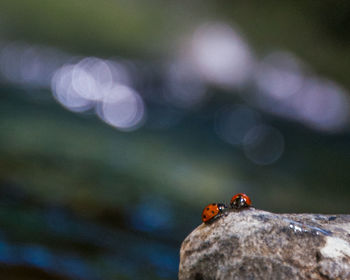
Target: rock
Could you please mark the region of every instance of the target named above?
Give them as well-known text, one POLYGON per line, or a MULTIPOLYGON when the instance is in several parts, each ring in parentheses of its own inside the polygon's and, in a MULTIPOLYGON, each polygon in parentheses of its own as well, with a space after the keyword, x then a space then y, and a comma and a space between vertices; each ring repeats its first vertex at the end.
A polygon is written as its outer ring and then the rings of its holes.
POLYGON ((201 224, 182 242, 180 254, 179 280, 189 279, 199 280, 216 279, 325 279, 350 279, 350 215, 293 214, 277 214, 250 208, 239 211, 233 210, 224 216, 218 218, 209 224, 201 224))

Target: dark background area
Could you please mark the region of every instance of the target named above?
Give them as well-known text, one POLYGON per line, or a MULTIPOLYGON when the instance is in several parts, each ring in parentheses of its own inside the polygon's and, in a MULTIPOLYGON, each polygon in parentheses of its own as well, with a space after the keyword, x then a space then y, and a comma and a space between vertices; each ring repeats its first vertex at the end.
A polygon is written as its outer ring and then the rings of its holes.
POLYGON ((269 211, 286 212, 349 213, 350 181, 349 79, 350 69, 350 2, 344 1, 235 1, 231 2, 189 1, 64 0, 58 1, 34 0, 28 1, 0 1, 0 278, 9 279, 177 279, 180 243, 201 221, 201 212, 204 206, 213 202, 228 202, 236 192, 245 192, 250 196, 255 207, 269 211))

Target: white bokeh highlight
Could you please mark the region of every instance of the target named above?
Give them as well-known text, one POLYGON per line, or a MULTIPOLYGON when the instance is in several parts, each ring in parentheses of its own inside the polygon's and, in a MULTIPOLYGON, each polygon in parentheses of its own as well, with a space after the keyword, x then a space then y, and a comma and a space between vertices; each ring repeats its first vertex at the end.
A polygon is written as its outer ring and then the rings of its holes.
POLYGON ((350 106, 348 93, 333 81, 318 77, 312 74, 296 57, 289 53, 280 51, 269 54, 265 57, 255 70, 254 81, 256 89, 252 102, 263 110, 273 114, 300 122, 313 129, 329 133, 335 133, 344 130, 349 125, 350 106))
POLYGON ((74 65, 65 65, 55 72, 52 78, 51 85, 51 89, 53 93, 54 98, 61 104, 66 108, 72 111, 78 112, 82 112, 91 109, 93 106, 93 102, 81 96, 74 88, 72 84, 73 79, 74 65))
POLYGON ((296 57, 289 53, 285 52, 275 52, 266 56, 257 66, 255 70, 254 80, 261 92, 271 98, 278 99, 284 99, 289 97, 298 92, 303 85, 304 79, 303 69, 302 64, 296 57))
POLYGON ((99 103, 96 110, 99 117, 107 123, 113 126, 122 130, 129 131, 133 130, 137 128, 141 125, 143 120, 145 116, 145 107, 142 99, 138 93, 130 87, 122 85, 117 85, 109 90, 104 97, 101 103, 99 103))
POLYGON ((205 80, 223 87, 232 88, 242 87, 248 79, 254 64, 251 51, 249 46, 244 40, 240 34, 228 25, 221 23, 215 23, 213 24, 206 24, 198 28, 195 32, 192 41, 192 58, 196 67, 198 72, 202 75, 205 80))
POLYGON ((349 124, 349 100, 348 96, 342 88, 333 82, 316 78, 317 79, 309 79, 302 89, 298 97, 293 104, 298 112, 298 118, 309 126, 316 129, 329 132, 339 132, 349 124))
POLYGON ((108 124, 123 131, 130 131, 139 127, 143 122, 145 115, 145 105, 142 98, 129 84, 131 79, 128 76, 127 71, 119 62, 92 57, 88 57, 82 59, 76 63, 63 66, 56 71, 52 79, 51 87, 55 98, 59 102, 65 107, 72 111, 81 112, 94 108, 99 118, 108 124))

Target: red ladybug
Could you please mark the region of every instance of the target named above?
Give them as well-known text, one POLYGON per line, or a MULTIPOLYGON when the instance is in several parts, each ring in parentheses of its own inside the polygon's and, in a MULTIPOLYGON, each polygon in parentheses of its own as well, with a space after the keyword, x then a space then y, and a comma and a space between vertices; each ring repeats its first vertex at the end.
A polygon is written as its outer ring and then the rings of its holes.
POLYGON ((231 202, 230 201, 231 208, 238 209, 246 207, 250 207, 252 203, 251 204, 251 200, 246 194, 242 193, 238 193, 232 197, 231 202))
POLYGON ((214 203, 207 205, 204 209, 202 213, 202 221, 205 223, 207 223, 213 219, 219 217, 223 212, 226 207, 227 209, 226 205, 219 203, 214 203))

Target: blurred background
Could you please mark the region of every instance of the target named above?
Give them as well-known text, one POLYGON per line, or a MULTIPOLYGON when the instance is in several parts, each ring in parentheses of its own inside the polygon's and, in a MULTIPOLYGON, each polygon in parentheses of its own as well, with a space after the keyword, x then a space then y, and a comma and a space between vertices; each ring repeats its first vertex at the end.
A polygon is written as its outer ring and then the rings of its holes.
POLYGON ((177 279, 180 243, 201 221, 201 212, 204 206, 213 202, 228 202, 236 192, 245 192, 250 196, 255 207, 269 211, 288 212, 349 213, 350 181, 350 95, 350 1, 319 1, 221 1, 62 0, 58 1, 36 0, 1 0, 0 5, 0 275, 2 279, 177 279))

